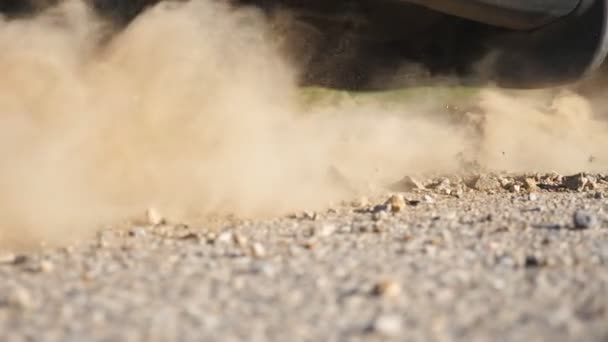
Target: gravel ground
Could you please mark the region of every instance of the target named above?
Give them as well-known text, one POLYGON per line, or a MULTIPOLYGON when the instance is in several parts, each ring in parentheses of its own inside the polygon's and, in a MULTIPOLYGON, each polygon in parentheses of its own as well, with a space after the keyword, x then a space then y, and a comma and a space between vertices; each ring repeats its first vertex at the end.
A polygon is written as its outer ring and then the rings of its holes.
POLYGON ((150 212, 148 225, 99 232, 97 239, 68 248, 54 248, 21 254, 1 253, 0 257, 0 341, 106 341, 305 340, 309 341, 388 340, 607 341, 608 333, 608 202, 605 198, 607 178, 601 175, 575 175, 571 177, 551 175, 487 175, 475 177, 441 177, 420 181, 407 177, 394 187, 401 192, 344 203, 323 212, 310 212, 260 221, 242 221, 216 229, 164 223, 158 213, 150 212))

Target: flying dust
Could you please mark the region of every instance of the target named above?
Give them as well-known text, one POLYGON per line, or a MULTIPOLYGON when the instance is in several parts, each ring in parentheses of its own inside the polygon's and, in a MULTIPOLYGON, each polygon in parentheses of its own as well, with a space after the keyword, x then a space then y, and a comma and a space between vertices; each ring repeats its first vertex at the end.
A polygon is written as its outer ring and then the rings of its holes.
POLYGON ((252 217, 284 213, 290 210, 317 208, 411 173, 459 171, 458 152, 465 152, 489 169, 523 171, 534 170, 577 171, 608 166, 606 123, 594 117, 588 100, 572 93, 554 95, 513 95, 489 89, 478 93, 481 118, 465 113, 458 120, 434 113, 427 100, 416 99, 391 105, 377 101, 360 102, 344 101, 330 105, 302 105, 295 79, 296 71, 279 53, 270 25, 259 13, 248 9, 236 10, 212 1, 193 1, 175 4, 159 4, 139 16, 126 29, 108 39, 111 28, 78 1, 67 1, 30 19, 0 20, 0 216, 0 246, 21 246, 42 243, 61 243, 93 233, 99 226, 127 219, 151 206, 177 218, 229 213, 252 217), (589 164, 589 156, 594 155, 595 163, 589 164))

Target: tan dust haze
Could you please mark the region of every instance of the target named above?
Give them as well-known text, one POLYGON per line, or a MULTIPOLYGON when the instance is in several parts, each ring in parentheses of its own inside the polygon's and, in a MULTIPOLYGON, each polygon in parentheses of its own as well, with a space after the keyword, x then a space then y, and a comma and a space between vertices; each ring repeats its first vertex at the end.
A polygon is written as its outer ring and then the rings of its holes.
POLYGON ((231 9, 210 1, 192 1, 187 3, 157 6, 141 16, 126 29, 107 43, 106 26, 77 1, 69 1, 32 19, 0 22, 0 235, 0 246, 14 246, 41 242, 60 243, 95 232, 98 227, 132 217, 151 205, 172 217, 185 218, 213 213, 232 213, 245 216, 277 214, 296 209, 314 209, 407 174, 434 171, 455 171, 458 167, 457 153, 464 151, 487 167, 505 170, 552 170, 568 172, 607 167, 606 124, 594 118, 587 100, 567 92, 552 100, 546 94, 523 97, 490 90, 480 93, 483 136, 473 135, 466 119, 459 122, 429 112, 429 102, 415 100, 395 105, 340 101, 338 105, 301 105, 292 67, 281 58, 268 24, 256 11, 231 9), (590 154, 595 156, 594 164, 588 164, 590 154))

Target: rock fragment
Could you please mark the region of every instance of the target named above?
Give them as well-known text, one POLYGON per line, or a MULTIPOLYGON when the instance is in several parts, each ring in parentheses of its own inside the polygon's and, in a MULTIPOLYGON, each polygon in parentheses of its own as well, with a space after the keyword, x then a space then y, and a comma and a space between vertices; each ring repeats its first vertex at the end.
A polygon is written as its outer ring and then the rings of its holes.
POLYGON ((17 259, 17 255, 13 253, 7 252, 1 252, 0 255, 0 264, 14 264, 17 259))
POLYGON ((251 244, 251 251, 252 255, 256 258, 262 258, 266 256, 266 250, 264 246, 260 243, 256 243, 258 242, 251 244))
POLYGON ((23 309, 29 309, 33 307, 34 303, 32 296, 28 290, 23 287, 19 286, 13 289, 9 294, 8 301, 9 306, 16 308, 23 309))
POLYGON ((525 178, 524 183, 524 187, 527 191, 529 193, 537 192, 539 188, 538 187, 536 180, 532 178, 525 178))
POLYGON ((165 219, 164 218, 157 209, 153 208, 148 208, 146 211, 146 220, 148 224, 155 226, 165 223, 165 219))
POLYGON ((232 232, 228 231, 224 231, 218 235, 214 242, 217 243, 228 244, 226 243, 234 242, 234 236, 232 232))
POLYGON ((478 175, 473 181, 471 185, 473 189, 486 192, 490 191, 494 191, 500 188, 501 186, 500 182, 496 178, 489 175, 478 175))
POLYGON ((327 224, 327 223, 318 226, 314 228, 313 234, 316 236, 321 237, 326 237, 332 235, 336 230, 336 226, 332 224, 327 224))
POLYGON ((247 246, 248 242, 248 241, 247 237, 241 234, 237 233, 236 233, 234 234, 233 235, 233 242, 238 246, 242 248, 247 246))
POLYGON ((590 213, 586 212, 582 210, 577 210, 573 215, 573 223, 575 229, 587 229, 596 227, 599 223, 597 217, 590 213))
POLYGON ((575 191, 582 191, 586 188, 589 181, 587 177, 586 177, 584 173, 580 173, 575 175, 567 176, 563 177, 562 182, 562 186, 570 190, 575 191))
POLYGON ((40 269, 42 272, 49 273, 53 271, 54 271, 55 267, 54 263, 49 260, 42 260, 40 264, 40 269))
POLYGON ((401 288, 397 282, 390 280, 382 280, 375 284, 372 290, 372 294, 383 297, 397 297, 401 292, 401 288))
POLYGON ((423 183, 416 179, 410 176, 406 176, 403 178, 394 184, 390 187, 396 191, 409 192, 413 191, 425 189, 423 183))
POLYGON ((390 197, 386 203, 386 204, 390 209, 391 212, 396 213, 401 211, 406 207, 406 203, 402 195, 396 194, 395 194, 390 197))
POLYGON ((402 330, 402 322, 401 318, 397 315, 382 315, 377 318, 372 322, 371 329, 374 333, 388 337, 394 337, 400 334, 402 330))

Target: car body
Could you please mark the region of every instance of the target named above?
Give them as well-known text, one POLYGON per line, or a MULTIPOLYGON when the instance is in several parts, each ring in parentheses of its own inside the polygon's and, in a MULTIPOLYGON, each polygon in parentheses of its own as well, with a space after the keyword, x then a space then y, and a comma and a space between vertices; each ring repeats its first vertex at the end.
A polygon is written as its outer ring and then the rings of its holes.
POLYGON ((608 16, 607 0, 365 0, 342 2, 283 0, 282 5, 292 9, 300 20, 310 23, 324 32, 321 47, 317 46, 319 52, 306 63, 307 81, 335 87, 360 89, 394 87, 413 82, 425 82, 424 74, 429 79, 454 80, 471 83, 493 83, 504 87, 531 88, 574 82, 591 74, 603 64, 608 51, 608 37, 606 23, 608 16), (340 43, 347 39, 350 48, 340 43))
MULTIPOLYGON (((239 6, 257 7, 277 23, 277 33, 285 35, 287 43, 286 49, 301 69, 301 83, 349 89, 373 89, 395 87, 440 79, 470 83, 492 83, 506 87, 539 87, 576 81, 592 73, 602 65, 608 52, 608 36, 606 23, 608 16, 608 0, 224 0, 239 6)), ((122 25, 126 25, 145 8, 161 0, 84 0, 91 2, 98 12, 122 25)), ((0 4, 0 13, 22 15, 32 12, 40 4, 51 5, 61 0, 2 0, 0 4)))

